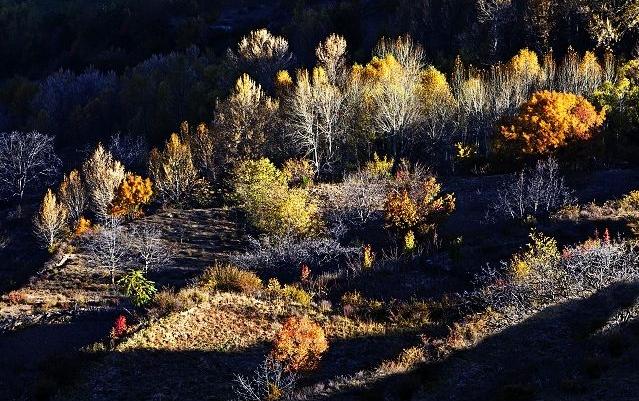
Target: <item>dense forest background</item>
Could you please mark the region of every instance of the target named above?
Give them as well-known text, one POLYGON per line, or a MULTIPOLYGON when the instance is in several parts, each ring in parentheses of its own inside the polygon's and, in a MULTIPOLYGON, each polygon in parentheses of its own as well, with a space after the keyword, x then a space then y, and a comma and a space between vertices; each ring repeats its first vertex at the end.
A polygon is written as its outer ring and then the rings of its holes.
POLYGON ((313 63, 315 45, 331 33, 338 33, 347 39, 351 61, 365 62, 377 40, 383 36, 393 37, 408 33, 425 48, 428 62, 449 74, 456 56, 478 67, 507 60, 524 47, 542 53, 552 50, 558 58, 571 47, 578 52, 595 49, 601 53, 611 49, 621 61, 631 57, 637 43, 636 16, 638 6, 631 1, 579 0, 560 1, 556 0, 356 0, 334 1, 285 0, 273 1, 122 0, 88 2, 80 0, 11 0, 0 4, 0 102, 0 131, 36 129, 56 136, 58 149, 74 149, 104 139, 117 132, 143 137, 155 145, 183 121, 208 121, 212 119, 216 99, 225 95, 239 74, 229 68, 226 52, 249 30, 264 27, 288 39, 297 67, 313 63))

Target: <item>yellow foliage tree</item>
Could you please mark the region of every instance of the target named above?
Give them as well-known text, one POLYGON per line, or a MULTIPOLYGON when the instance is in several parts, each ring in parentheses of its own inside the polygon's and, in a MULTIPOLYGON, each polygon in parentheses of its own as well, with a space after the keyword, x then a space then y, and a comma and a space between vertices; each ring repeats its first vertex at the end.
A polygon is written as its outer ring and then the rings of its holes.
MULTIPOLYGON (((198 177, 193 162, 190 145, 186 142, 182 140, 178 134, 173 133, 170 137, 162 151, 152 149, 149 160, 149 172, 154 183, 156 191, 164 202, 177 204, 183 202, 189 194, 195 183, 198 177)), ((183 124, 182 132, 188 131, 188 128, 183 124)))
POLYGON ((307 317, 292 317, 284 322, 282 329, 276 334, 271 355, 275 360, 283 362, 289 372, 307 372, 316 369, 322 356, 328 348, 328 343, 323 329, 316 323, 311 320, 307 317))
POLYGON ((51 189, 48 189, 38 212, 34 219, 34 231, 36 235, 51 252, 61 238, 63 238, 67 230, 67 221, 68 213, 64 205, 59 202, 51 189))
POLYGON ((148 204, 153 194, 151 179, 144 179, 140 176, 132 174, 128 174, 119 187, 111 209, 111 214, 118 216, 126 216, 132 218, 143 216, 142 206, 148 204))
POLYGON ((279 235, 291 234, 296 235, 306 235, 312 232, 316 226, 318 210, 317 204, 312 200, 308 191, 301 188, 289 189, 287 182, 287 177, 267 159, 261 159, 241 162, 236 167, 233 174, 233 179, 236 198, 247 212, 250 220, 257 228, 270 234, 279 235))
POLYGON ((226 161, 242 158, 253 158, 262 156, 264 152, 264 146, 268 138, 268 129, 279 107, 279 103, 265 94, 260 85, 251 79, 247 74, 243 74, 237 81, 234 90, 228 98, 216 106, 215 128, 221 136, 218 142, 221 147, 226 161))
POLYGON ((58 191, 60 200, 65 206, 68 212, 71 225, 74 226, 79 222, 86 208, 87 198, 86 191, 78 170, 72 170, 69 174, 64 177, 58 191))
POLYGON ((590 139, 597 128, 602 125, 605 118, 605 111, 598 112, 590 102, 583 97, 568 93, 544 91, 534 93, 531 99, 521 106, 520 113, 512 119, 509 123, 502 126, 495 144, 498 151, 510 151, 519 152, 527 155, 534 154, 547 154, 564 147, 575 141, 584 141, 590 139))

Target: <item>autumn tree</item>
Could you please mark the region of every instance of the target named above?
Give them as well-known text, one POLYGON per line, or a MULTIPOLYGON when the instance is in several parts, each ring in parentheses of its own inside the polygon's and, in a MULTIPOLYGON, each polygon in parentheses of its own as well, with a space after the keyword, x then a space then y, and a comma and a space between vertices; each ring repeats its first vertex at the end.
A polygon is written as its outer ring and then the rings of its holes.
POLYGON ((26 193, 50 182, 57 173, 61 163, 54 150, 54 138, 36 131, 22 132, 13 131, 9 133, 0 133, 0 196, 6 199, 15 198, 21 203, 26 193))
POLYGON ((124 166, 119 161, 115 160, 111 153, 99 144, 90 158, 85 161, 82 167, 82 171, 93 210, 97 216, 101 219, 110 214, 111 205, 117 190, 125 176, 124 166))
POLYGON ((153 194, 151 179, 144 179, 140 176, 128 173, 122 182, 121 182, 111 206, 111 213, 120 216, 126 216, 130 218, 135 218, 143 215, 142 206, 149 203, 153 194))
POLYGON ((521 106, 520 113, 501 127, 495 146, 498 151, 504 151, 511 150, 525 155, 540 154, 547 154, 564 147, 571 143, 590 139, 596 130, 602 125, 605 118, 605 110, 598 112, 592 104, 583 97, 568 93, 544 91, 534 93, 530 100, 521 106))
POLYGON ((270 87, 277 71, 285 69, 291 62, 293 57, 290 51, 288 42, 285 38, 271 34, 267 29, 260 29, 251 32, 240 40, 235 51, 228 49, 228 55, 229 59, 239 73, 251 72, 262 86, 270 87))
POLYGON ((607 113, 608 130, 618 137, 627 137, 632 138, 634 133, 639 127, 639 60, 631 60, 620 67, 617 75, 617 79, 613 81, 607 81, 599 88, 594 93, 594 98, 598 106, 604 108, 607 113))
POLYGON ((383 58, 376 56, 365 66, 355 65, 353 71, 353 79, 361 82, 363 89, 363 100, 366 104, 370 118, 372 129, 383 137, 389 140, 391 149, 394 155, 406 153, 410 148, 412 139, 411 135, 419 125, 421 115, 418 95, 419 81, 419 69, 414 69, 421 65, 418 57, 400 53, 400 57, 407 60, 409 67, 402 65, 389 50, 383 58))
MULTIPOLYGON (((167 141, 164 147, 161 151, 155 148, 151 151, 149 163, 149 172, 155 186, 155 190, 164 203, 169 203, 178 204, 182 202, 186 199, 197 180, 198 176, 197 172, 194 166, 190 145, 186 142, 182 140, 178 134, 173 133, 167 141)), ((183 125, 182 133, 185 130, 183 125)))
POLYGON ((335 85, 341 82, 346 71, 346 57, 347 45, 346 40, 341 36, 336 34, 332 34, 318 45, 315 52, 319 67, 323 68, 328 78, 329 82, 335 85))
POLYGON ((87 195, 85 187, 78 170, 73 170, 67 175, 65 175, 58 190, 60 201, 64 205, 68 212, 70 222, 74 229, 86 210, 87 202, 87 195))
POLYGON ((339 87, 331 82, 325 70, 320 67, 315 67, 310 75, 307 70, 300 70, 297 75, 295 86, 286 102, 285 108, 286 124, 289 138, 295 148, 304 152, 304 156, 311 160, 317 173, 332 172, 340 156, 339 150, 345 141, 345 133, 347 129, 348 105, 346 97, 339 87))
POLYGON ((225 162, 243 158, 256 158, 264 155, 264 148, 269 136, 269 127, 273 122, 278 106, 278 101, 271 98, 264 93, 261 86, 252 80, 247 74, 243 74, 237 81, 234 90, 228 98, 217 105, 214 126, 219 136, 218 143, 225 162))
POLYGON ((427 144, 431 146, 442 143, 448 143, 455 131, 455 122, 453 116, 457 111, 457 102, 453 95, 450 87, 444 74, 430 66, 421 72, 419 85, 417 91, 422 119, 421 124, 425 138, 423 138, 427 144))
POLYGON ((58 201, 56 196, 51 189, 48 189, 38 212, 34 219, 34 231, 36 235, 47 249, 51 251, 61 238, 62 239, 68 230, 67 221, 68 214, 66 209, 63 204, 58 201))
POLYGON ((243 161, 236 166, 233 173, 234 194, 236 199, 246 211, 252 224, 261 230, 269 234, 279 236, 289 235, 302 236, 310 234, 318 224, 318 208, 307 190, 302 188, 289 188, 285 174, 276 167, 267 159, 243 161))
POLYGON ((186 139, 190 146, 194 165, 198 172, 211 182, 216 181, 220 167, 216 155, 221 145, 218 138, 214 137, 213 133, 209 126, 203 123, 199 123, 194 130, 189 128, 186 139))

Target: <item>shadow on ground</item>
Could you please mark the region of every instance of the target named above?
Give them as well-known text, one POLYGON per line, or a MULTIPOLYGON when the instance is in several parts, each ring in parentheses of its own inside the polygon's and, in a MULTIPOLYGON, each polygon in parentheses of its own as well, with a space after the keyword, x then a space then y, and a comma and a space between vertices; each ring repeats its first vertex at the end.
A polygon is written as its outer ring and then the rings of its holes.
POLYGON ((498 401, 505 400, 635 400, 639 391, 639 371, 635 368, 639 363, 639 322, 632 320, 621 323, 616 330, 601 332, 600 330, 612 316, 634 304, 639 296, 639 283, 617 285, 603 290, 585 299, 570 301, 544 310, 521 323, 488 338, 473 348, 455 353, 440 363, 424 365, 411 374, 391 377, 375 384, 372 389, 337 395, 334 400, 411 400, 415 401, 464 400, 498 401))

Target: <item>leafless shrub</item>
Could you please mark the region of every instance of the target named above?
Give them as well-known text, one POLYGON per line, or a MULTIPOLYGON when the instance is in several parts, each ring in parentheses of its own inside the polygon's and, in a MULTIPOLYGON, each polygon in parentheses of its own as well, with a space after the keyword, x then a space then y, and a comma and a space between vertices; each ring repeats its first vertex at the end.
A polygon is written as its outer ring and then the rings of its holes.
POLYGON ((249 252, 232 256, 231 262, 240 267, 250 270, 259 270, 264 269, 276 271, 286 270, 296 273, 301 264, 305 264, 318 273, 323 270, 344 268, 349 260, 359 255, 359 248, 343 246, 336 240, 328 238, 307 238, 299 240, 289 237, 273 239, 266 238, 261 241, 252 238, 249 252))
POLYGON ((522 219, 530 215, 534 216, 551 213, 564 206, 569 205, 575 201, 572 190, 565 185, 564 178, 560 175, 558 163, 554 158, 543 161, 539 161, 533 169, 525 169, 507 181, 497 193, 497 200, 491 207, 494 215, 500 215, 512 219, 522 219))
POLYGON ((515 312, 515 316, 520 316, 531 310, 568 298, 583 296, 618 282, 639 280, 639 253, 636 242, 623 241, 601 240, 597 239, 564 249, 561 258, 551 263, 546 263, 542 266, 537 266, 538 274, 532 274, 524 277, 514 278, 507 272, 507 263, 503 263, 501 268, 486 266, 477 277, 477 290, 466 298, 478 302, 483 306, 494 310, 515 312))
POLYGON ((266 358, 255 370, 250 378, 239 375, 234 376, 236 385, 234 389, 236 401, 259 401, 281 399, 288 399, 294 389, 297 380, 296 375, 285 371, 281 363, 270 358, 266 358))
POLYGON ((381 218, 386 194, 387 178, 372 173, 364 169, 346 176, 341 184, 330 194, 325 211, 327 219, 331 225, 344 225, 349 228, 360 227, 372 220, 381 218))
POLYGON ((143 224, 132 228, 130 235, 132 239, 131 245, 133 250, 136 254, 143 266, 143 270, 146 274, 149 270, 159 269, 171 262, 172 256, 172 250, 169 244, 162 239, 162 231, 157 225, 151 224, 143 224))
POLYGON ((144 137, 141 136, 128 134, 124 135, 119 132, 112 135, 109 142, 108 148, 115 158, 119 160, 128 168, 136 168, 140 169, 145 166, 148 158, 149 150, 149 146, 144 137))
POLYGON ((108 269, 112 285, 115 284, 115 276, 116 270, 127 265, 131 258, 132 253, 131 248, 132 238, 122 225, 121 218, 110 215, 104 221, 103 225, 94 230, 93 234, 87 237, 83 244, 84 249, 89 263, 99 268, 108 269))

